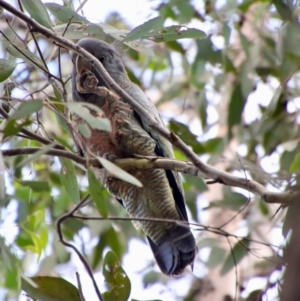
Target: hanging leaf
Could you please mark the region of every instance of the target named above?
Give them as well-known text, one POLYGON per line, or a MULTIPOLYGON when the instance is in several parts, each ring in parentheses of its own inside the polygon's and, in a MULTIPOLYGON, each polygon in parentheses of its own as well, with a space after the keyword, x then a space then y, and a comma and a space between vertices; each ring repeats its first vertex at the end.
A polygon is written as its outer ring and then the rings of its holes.
POLYGON ((148 34, 153 30, 159 29, 162 27, 164 22, 163 18, 159 16, 159 17, 154 18, 149 20, 141 25, 135 28, 124 38, 123 42, 127 42, 131 41, 136 40, 148 34))
POLYGON ((232 93, 230 102, 228 110, 229 114, 228 115, 228 132, 230 139, 232 136, 232 129, 234 125, 240 124, 241 120, 242 113, 245 105, 245 99, 242 93, 242 88, 240 84, 237 84, 234 88, 233 92, 232 93))
POLYGON ((219 265, 224 259, 226 252, 223 248, 217 247, 213 247, 215 248, 212 248, 207 262, 205 264, 208 268, 212 269, 219 265))
POLYGON ((2 82, 8 78, 13 72, 18 64, 13 61, 4 59, 0 59, 0 82, 2 82))
POLYGON ((206 35, 203 31, 193 28, 188 28, 178 25, 174 25, 176 26, 165 27, 162 29, 152 31, 149 35, 145 35, 143 38, 147 38, 154 41, 158 43, 160 42, 164 42, 177 40, 186 38, 197 39, 201 39, 206 37, 206 35))
POLYGON ((91 170, 89 168, 88 173, 89 189, 91 196, 95 203, 98 210, 98 211, 102 217, 107 217, 107 210, 106 206, 105 201, 102 196, 102 192, 103 188, 99 181, 91 170))
POLYGON ((29 116, 34 113, 37 112, 42 109, 43 105, 43 101, 39 99, 34 99, 36 100, 27 101, 22 103, 15 112, 11 115, 9 119, 11 120, 15 120, 29 116))
POLYGON ((106 35, 102 28, 100 26, 93 24, 81 24, 75 23, 67 24, 69 23, 64 23, 53 27, 54 32, 59 35, 64 35, 65 38, 70 39, 75 39, 77 40, 88 37, 102 39, 100 40, 104 40, 106 39, 106 35))
POLYGON ((228 272, 235 266, 247 255, 248 255, 249 249, 250 240, 245 238, 244 238, 236 244, 235 245, 232 249, 230 253, 227 257, 220 272, 221 275, 225 275, 228 272))
POLYGON ((103 158, 99 157, 97 157, 97 158, 110 175, 117 178, 134 185, 140 187, 142 187, 143 186, 141 182, 127 172, 123 170, 116 165, 109 161, 103 158))
POLYGON ((23 60, 29 65, 35 67, 37 67, 43 70, 45 69, 43 62, 41 59, 31 52, 25 49, 21 48, 18 50, 14 47, 12 46, 10 46, 6 48, 7 52, 11 54, 13 56, 17 58, 19 58, 23 60))
POLYGON ((77 13, 69 8, 65 6, 60 5, 56 3, 45 3, 46 8, 61 22, 64 23, 69 23, 71 19, 73 24, 73 22, 86 23, 87 21, 87 19, 81 16, 77 13))
POLYGON ((117 256, 117 258, 121 258, 124 250, 124 248, 121 242, 120 235, 120 233, 115 231, 114 227, 110 226, 110 227, 99 235, 99 241, 97 245, 95 247, 93 253, 94 254, 92 264, 92 268, 96 268, 98 264, 102 262, 104 256, 103 252, 105 248, 110 247, 114 252, 117 256))
POLYGON ((80 200, 79 189, 76 176, 74 165, 72 161, 68 159, 62 158, 60 158, 61 165, 62 165, 61 169, 60 176, 61 183, 66 191, 70 198, 74 203, 78 203, 80 200))
POLYGON ((94 105, 85 103, 76 102, 73 103, 69 103, 68 106, 70 110, 88 123, 90 127, 95 129, 107 131, 111 131, 111 126, 110 122, 107 118, 103 118, 98 116, 94 116, 90 111, 88 108, 90 108, 93 110, 98 110, 95 112, 102 112, 99 108, 94 105))
POLYGON ((108 284, 110 290, 106 292, 102 295, 105 301, 112 301, 116 300, 121 301, 127 301, 129 297, 131 289, 131 284, 129 279, 126 273, 121 266, 115 255, 112 251, 108 251, 105 256, 103 264, 103 275, 107 284, 108 284))
POLYGON ((50 191, 50 187, 48 182, 42 181, 21 181, 19 182, 22 186, 26 186, 29 187, 33 190, 37 192, 46 191, 50 191))
POLYGON ((297 153, 291 165, 289 170, 293 173, 293 172, 297 172, 300 168, 300 153, 297 153))
POLYGON ((52 26, 50 18, 44 4, 41 0, 21 0, 22 4, 32 18, 42 25, 50 29, 52 29, 52 26))
POLYGON ((45 301, 64 301, 68 300, 77 301, 81 301, 78 289, 74 285, 67 281, 61 278, 52 277, 48 276, 39 276, 41 277, 22 278, 21 286, 24 291, 32 298, 45 301))

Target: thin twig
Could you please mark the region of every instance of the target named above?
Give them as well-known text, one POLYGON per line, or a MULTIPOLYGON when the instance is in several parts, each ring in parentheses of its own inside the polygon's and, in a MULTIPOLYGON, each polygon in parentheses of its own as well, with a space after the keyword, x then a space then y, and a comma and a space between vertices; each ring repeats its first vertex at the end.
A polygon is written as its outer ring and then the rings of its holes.
POLYGON ((99 300, 103 301, 103 299, 97 284, 90 267, 89 265, 83 256, 75 246, 65 241, 63 236, 61 226, 62 228, 62 223, 66 220, 73 217, 73 214, 85 204, 89 196, 90 195, 88 195, 69 212, 60 217, 57 221, 57 231, 59 238, 60 241, 64 246, 72 248, 80 259, 93 283, 94 288, 99 300))
MULTIPOLYGON (((47 145, 53 143, 53 141, 49 140, 26 129, 22 128, 20 131, 31 139, 35 140, 43 144, 47 145)), ((0 113, 5 119, 9 118, 9 116, 4 109, 0 106, 0 113)), ((54 146, 55 149, 65 150, 66 149, 65 147, 61 145, 56 143, 54 146)))
POLYGON ((80 275, 77 271, 76 273, 76 276, 78 289, 80 298, 81 301, 85 301, 85 299, 83 293, 82 287, 80 279, 80 275))
POLYGON ((242 239, 246 241, 255 243, 263 245, 271 248, 273 247, 278 249, 282 249, 282 247, 269 243, 252 239, 246 237, 240 236, 230 233, 219 227, 208 226, 193 222, 181 221, 172 219, 156 218, 148 218, 126 217, 117 217, 113 216, 103 217, 95 217, 79 215, 73 214, 72 217, 82 220, 106 221, 108 220, 113 221, 131 221, 129 222, 136 221, 150 221, 164 223, 174 223, 183 227, 192 227, 196 231, 205 231, 213 233, 218 235, 222 235, 226 237, 233 237, 239 241, 242 239))

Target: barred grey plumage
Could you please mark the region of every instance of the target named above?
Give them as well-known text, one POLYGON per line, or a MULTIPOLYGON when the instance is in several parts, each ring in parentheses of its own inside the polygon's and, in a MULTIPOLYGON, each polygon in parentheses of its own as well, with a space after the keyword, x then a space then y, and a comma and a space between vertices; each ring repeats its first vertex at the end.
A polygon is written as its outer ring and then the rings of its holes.
MULTIPOLYGON (((110 101, 95 94, 90 93, 86 94, 79 93, 76 86, 77 77, 87 71, 92 71, 99 81, 98 85, 109 88, 103 79, 91 66, 86 60, 74 54, 73 59, 74 66, 72 76, 72 84, 73 100, 78 101, 86 101, 100 106, 106 116, 112 124, 112 133, 97 130, 93 130, 90 139, 82 138, 86 147, 102 156, 107 153, 123 158, 128 158, 135 154, 153 156, 163 156, 169 158, 174 158, 171 144, 164 138, 153 132, 144 120, 127 104, 117 97, 112 97, 110 101)), ((188 221, 181 178, 177 172, 166 170, 141 170, 133 168, 128 168, 125 170, 142 182, 143 188, 137 187, 118 179, 106 176, 104 172, 99 172, 99 178, 112 195, 116 197, 123 205, 131 217, 148 218, 173 219, 181 221, 188 221)), ((163 272, 169 275, 176 275, 181 274, 186 266, 193 263, 197 248, 196 247, 195 240, 189 228, 180 226, 174 223, 167 223, 143 221, 134 221, 134 225, 141 228, 147 236, 152 250, 159 266, 163 272)), ((133 98, 145 108, 160 124, 164 126, 156 108, 148 99, 141 89, 129 79, 120 56, 111 45, 96 39, 89 38, 78 41, 78 45, 94 55, 103 65, 112 78, 133 98)))

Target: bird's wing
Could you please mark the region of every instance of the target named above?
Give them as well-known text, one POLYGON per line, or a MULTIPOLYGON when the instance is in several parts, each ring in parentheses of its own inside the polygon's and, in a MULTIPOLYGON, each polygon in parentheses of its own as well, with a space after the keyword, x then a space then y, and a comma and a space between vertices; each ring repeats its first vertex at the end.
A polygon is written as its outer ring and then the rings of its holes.
MULTIPOLYGON (((181 177, 179 173, 171 170, 166 170, 166 174, 171 188, 172 190, 177 209, 180 214, 184 220, 188 220, 185 204, 183 186, 181 177)), ((173 148, 170 142, 166 139, 152 130, 147 123, 136 111, 135 116, 141 123, 143 127, 156 142, 156 147, 155 151, 158 156, 169 158, 174 158, 173 148)), ((162 121, 154 104, 149 100, 141 89, 137 85, 133 84, 126 92, 133 98, 141 105, 150 113, 162 127, 165 127, 162 121)))

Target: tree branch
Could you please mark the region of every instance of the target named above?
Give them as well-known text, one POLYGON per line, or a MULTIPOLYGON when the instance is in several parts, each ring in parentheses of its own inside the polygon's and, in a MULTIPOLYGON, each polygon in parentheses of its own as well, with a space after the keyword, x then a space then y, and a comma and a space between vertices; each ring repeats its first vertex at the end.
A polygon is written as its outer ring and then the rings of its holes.
MULTIPOLYGON (((140 169, 159 169, 172 170, 202 178, 206 178, 208 176, 190 162, 181 161, 159 157, 147 156, 140 156, 136 155, 136 158, 116 159, 112 161, 115 164, 121 168, 125 168, 134 167, 140 169)), ((300 197, 300 192, 296 191, 286 192, 272 192, 268 190, 262 185, 252 180, 247 180, 242 178, 238 178, 224 172, 230 184, 230 178, 233 177, 232 185, 224 183, 226 185, 233 186, 245 189, 253 193, 258 195, 268 203, 289 204, 298 201, 300 197)), ((68 158, 79 164, 81 164, 87 167, 92 166, 99 168, 103 168, 101 164, 96 158, 84 158, 69 151, 54 149, 50 149, 45 154, 53 156, 68 158)), ((34 153, 43 149, 44 148, 32 147, 26 147, 22 148, 18 148, 5 150, 1 150, 4 157, 9 157, 21 155, 29 155, 34 153)))
MULTIPOLYGON (((52 141, 47 139, 30 131, 26 129, 22 128, 20 131, 24 134, 29 138, 37 141, 45 145, 48 145, 54 142, 52 141)), ((6 119, 10 118, 9 117, 9 116, 4 109, 0 106, 0 114, 6 119)), ((55 144, 54 147, 56 149, 64 150, 65 148, 65 147, 59 144, 55 144)))

